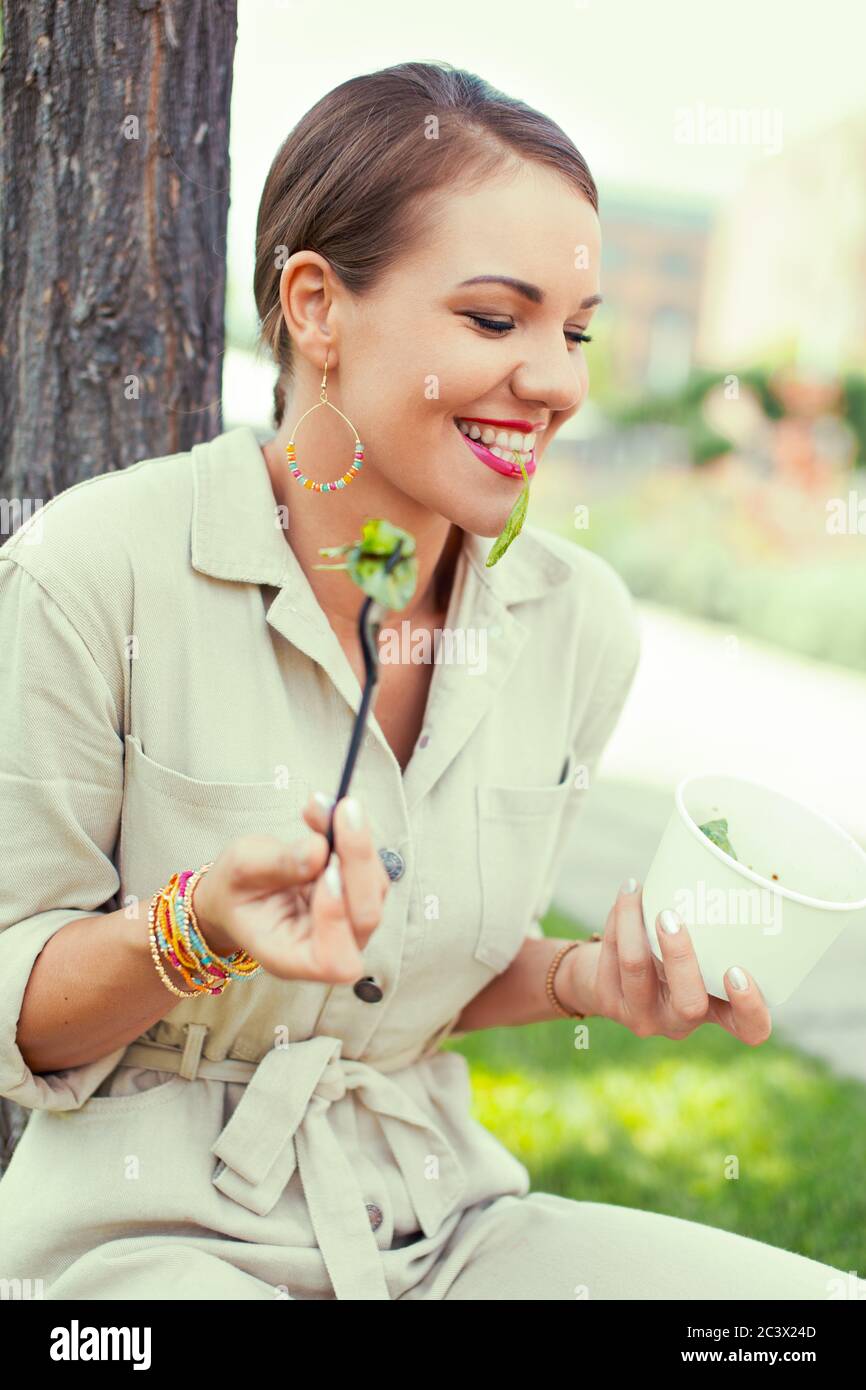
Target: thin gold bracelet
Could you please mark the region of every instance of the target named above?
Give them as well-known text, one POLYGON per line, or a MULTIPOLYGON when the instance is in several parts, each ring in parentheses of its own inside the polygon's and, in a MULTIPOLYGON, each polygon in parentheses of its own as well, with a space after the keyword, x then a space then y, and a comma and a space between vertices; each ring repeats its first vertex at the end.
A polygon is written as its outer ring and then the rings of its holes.
MULTIPOLYGON (((559 965, 566 954, 580 945, 586 943, 587 938, 579 938, 567 943, 559 949, 553 958, 548 970, 546 980, 546 994, 551 1004, 560 1016, 580 1019, 584 1019, 586 1015, 577 1011, 572 1012, 564 1008, 556 995, 553 983, 559 965)), ((602 941, 602 935, 596 931, 587 939, 591 941, 602 941)))

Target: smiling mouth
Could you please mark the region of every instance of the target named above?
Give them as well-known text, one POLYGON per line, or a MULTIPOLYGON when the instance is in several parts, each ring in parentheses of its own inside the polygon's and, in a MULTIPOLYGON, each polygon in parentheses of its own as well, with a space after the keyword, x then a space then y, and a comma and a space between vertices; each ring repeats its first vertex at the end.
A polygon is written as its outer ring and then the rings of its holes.
MULTIPOLYGON (((531 442, 529 449, 515 449, 511 447, 507 437, 503 442, 497 442, 504 436, 513 437, 513 431, 497 431, 495 440, 486 445, 481 438, 473 438, 458 417, 453 417, 455 427, 461 435, 464 442, 478 459, 493 471, 509 477, 523 478, 523 473, 515 454, 522 460, 527 474, 530 478, 536 470, 534 435, 520 437, 521 444, 531 442)), ((495 432, 491 429, 483 432, 490 434, 495 432)))

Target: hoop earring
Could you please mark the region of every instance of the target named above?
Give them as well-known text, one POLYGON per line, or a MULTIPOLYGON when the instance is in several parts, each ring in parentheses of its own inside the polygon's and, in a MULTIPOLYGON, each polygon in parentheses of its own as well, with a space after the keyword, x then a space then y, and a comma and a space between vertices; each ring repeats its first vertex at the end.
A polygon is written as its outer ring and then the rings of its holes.
POLYGON ((346 487, 352 482, 363 464, 364 458, 364 446, 361 442, 354 427, 345 415, 327 399, 326 380, 327 376, 328 354, 326 360, 320 391, 320 401, 303 414, 296 424, 286 448, 286 453, 290 470, 298 482, 307 489, 324 493, 333 492, 346 487), (300 423, 313 411, 322 405, 327 405, 345 420, 355 435, 355 446, 353 460, 350 470, 335 481, 320 483, 306 477, 297 466, 294 438, 300 423))

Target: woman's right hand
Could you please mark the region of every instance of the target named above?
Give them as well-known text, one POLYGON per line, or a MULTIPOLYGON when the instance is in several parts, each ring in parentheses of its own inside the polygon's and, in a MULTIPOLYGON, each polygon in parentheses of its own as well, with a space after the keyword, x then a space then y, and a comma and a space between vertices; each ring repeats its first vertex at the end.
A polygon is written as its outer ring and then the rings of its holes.
POLYGON ((326 836, 315 828, 322 820, 322 812, 312 798, 302 812, 311 829, 310 836, 289 842, 267 834, 248 833, 228 843, 194 888, 193 905, 201 934, 209 947, 224 956, 242 947, 273 976, 334 984, 354 982, 366 972, 361 952, 380 922, 390 880, 375 846, 366 816, 360 828, 354 828, 347 816, 347 804, 354 798, 342 798, 334 816, 334 851, 325 870, 328 848, 326 836))

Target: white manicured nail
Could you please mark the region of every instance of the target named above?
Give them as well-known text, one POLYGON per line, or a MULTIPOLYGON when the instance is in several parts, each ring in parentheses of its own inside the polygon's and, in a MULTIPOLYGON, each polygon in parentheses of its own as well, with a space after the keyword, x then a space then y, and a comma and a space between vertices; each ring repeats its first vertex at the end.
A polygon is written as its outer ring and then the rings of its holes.
POLYGON ((659 916, 659 923, 665 932, 672 935, 678 933, 682 924, 676 913, 670 909, 664 909, 659 916))
POLYGON ((329 796, 322 792, 318 791, 314 793, 314 799, 323 810, 328 811, 334 805, 335 797, 329 796))
POLYGON ((732 985, 735 989, 742 990, 748 988, 748 980, 742 969, 738 967, 731 967, 727 973, 729 979, 732 985))
POLYGON ((633 876, 629 876, 621 885, 619 890, 621 894, 631 894, 635 892, 637 885, 637 881, 633 876))
POLYGON ((359 802, 353 796, 344 798, 345 815, 349 825, 354 830, 358 830, 362 828, 364 821, 362 810, 359 802))
POLYGON ((333 897, 338 897, 342 895, 342 883, 338 856, 333 854, 328 864, 324 874, 324 878, 329 891, 333 897))

